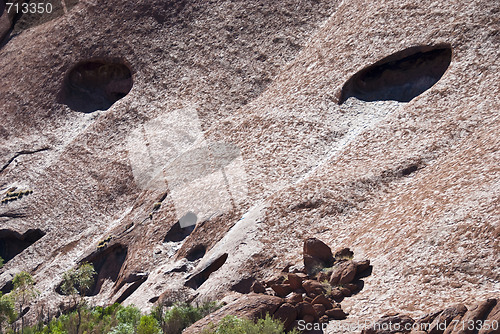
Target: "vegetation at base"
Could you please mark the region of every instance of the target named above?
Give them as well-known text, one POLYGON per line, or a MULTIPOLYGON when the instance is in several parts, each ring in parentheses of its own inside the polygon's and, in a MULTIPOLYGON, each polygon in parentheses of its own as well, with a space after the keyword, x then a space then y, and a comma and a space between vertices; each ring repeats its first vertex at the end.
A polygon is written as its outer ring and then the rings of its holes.
MULTIPOLYGON (((88 334, 92 333, 107 334, 181 334, 183 330, 222 306, 220 303, 210 302, 195 306, 185 303, 177 303, 168 308, 161 305, 156 307, 148 314, 143 315, 139 309, 132 305, 125 307, 117 303, 107 307, 91 307, 85 302, 84 295, 94 284, 95 270, 91 264, 83 264, 78 267, 70 270, 64 274, 61 290, 64 294, 72 297, 70 307, 73 311, 53 319, 41 312, 38 317, 39 323, 30 327, 25 327, 23 319, 30 301, 39 293, 34 287, 35 282, 32 276, 26 272, 22 272, 16 275, 13 280, 13 291, 5 296, 0 291, 0 334, 4 332, 8 334, 18 333, 29 334, 88 334), (21 325, 19 330, 19 321, 21 325)), ((203 334, 284 334, 283 324, 267 315, 265 319, 261 319, 255 322, 230 316, 225 317, 218 325, 205 330, 203 334)), ((300 333, 295 330, 289 333, 295 334, 300 333)))
MULTIPOLYGON (((41 322, 34 326, 24 328, 24 334, 86 334, 91 333, 108 334, 161 334, 165 333, 172 334, 181 333, 186 328, 206 315, 220 307, 218 303, 211 302, 196 306, 183 303, 175 304, 169 308, 158 306, 144 316, 136 306, 123 306, 117 303, 107 307, 90 307, 85 304, 77 305, 77 309, 70 313, 51 320, 47 323, 41 322)), ((0 320, 5 324, 6 319, 2 317, 2 301, 0 297, 0 320)), ((5 332, 10 334, 17 333, 12 328, 5 332)), ((18 317, 14 314, 9 322, 18 317)))
MULTIPOLYGON (((203 331, 202 334, 285 334, 285 331, 281 322, 272 318, 268 313, 264 319, 259 319, 255 322, 247 319, 242 319, 232 316, 227 316, 223 318, 219 324, 203 331)), ((287 333, 291 334, 296 334, 301 333, 295 329, 287 333)))
POLYGON ((0 257, 0 268, 2 268, 4 263, 4 261, 2 257, 0 257))
POLYGON ((72 269, 64 273, 61 288, 62 292, 66 295, 70 295, 72 299, 77 315, 76 329, 75 333, 79 333, 82 320, 82 311, 86 305, 83 297, 88 290, 94 285, 94 277, 96 273, 92 264, 85 263, 74 269, 72 269))
POLYGON ((3 331, 1 330, 6 323, 13 323, 17 318, 17 314, 15 310, 15 306, 14 301, 11 296, 7 295, 3 295, 0 291, 0 333, 3 331))
POLYGON ((13 291, 11 292, 18 307, 18 313, 21 318, 21 333, 23 333, 24 327, 24 318, 25 312, 23 312, 25 308, 29 305, 30 301, 40 293, 33 287, 35 283, 31 274, 27 272, 23 271, 14 276, 13 281, 13 291))
POLYGON ((152 314, 159 324, 163 332, 163 333, 176 334, 181 334, 182 330, 216 310, 222 306, 220 303, 212 302, 208 302, 199 306, 195 306, 184 303, 180 303, 174 304, 174 306, 166 310, 164 306, 158 306, 152 310, 152 314))

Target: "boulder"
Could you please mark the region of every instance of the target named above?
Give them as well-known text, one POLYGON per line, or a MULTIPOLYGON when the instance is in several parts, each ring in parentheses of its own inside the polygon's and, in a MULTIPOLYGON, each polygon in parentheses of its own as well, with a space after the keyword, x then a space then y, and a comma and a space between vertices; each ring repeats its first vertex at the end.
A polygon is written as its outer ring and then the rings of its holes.
POLYGON ((302 319, 307 315, 309 315, 313 317, 313 319, 317 319, 318 317, 313 305, 307 302, 302 302, 298 304, 297 305, 298 317, 302 319))
POLYGON ((334 258, 331 250, 329 246, 328 246, 323 242, 318 239, 314 238, 309 238, 304 242, 303 253, 304 255, 308 255, 312 257, 316 258, 320 260, 327 266, 331 266, 334 262, 334 258))
POLYGON ((354 253, 348 248, 342 248, 335 252, 335 256, 334 254, 335 260, 340 260, 351 259, 354 257, 354 253))
POLYGON ((287 302, 293 304, 297 304, 303 301, 303 299, 302 294, 300 294, 293 292, 286 300, 287 302))
POLYGON ((302 288, 302 282, 306 275, 302 274, 293 273, 289 273, 288 276, 288 284, 291 286, 292 290, 296 290, 302 288))
POLYGON ((340 302, 344 299, 344 295, 343 294, 339 288, 332 288, 330 295, 331 299, 332 299, 336 302, 340 302))
POLYGON ((309 315, 305 315, 302 319, 307 323, 313 323, 315 319, 313 316, 309 315))
POLYGON ((326 310, 325 313, 330 319, 338 320, 342 320, 347 318, 347 315, 342 309, 338 308, 332 308, 334 309, 326 310))
POLYGON ((330 279, 330 283, 332 286, 349 283, 353 281, 356 275, 357 267, 353 261, 347 261, 339 264, 335 267, 333 271, 330 279))
POLYGON ((302 283, 302 285, 303 287, 308 294, 312 293, 313 294, 319 295, 325 293, 326 291, 323 285, 320 283, 314 280, 307 280, 302 283))
POLYGON ((339 290, 345 298, 346 297, 350 297, 352 294, 352 293, 349 289, 344 287, 340 287, 339 290))
POLYGON ((312 304, 313 307, 318 317, 325 315, 325 313, 326 309, 324 305, 320 304, 312 304))
POLYGON ((251 287, 251 290, 255 293, 259 293, 261 294, 266 292, 266 289, 263 284, 258 281, 254 281, 251 287))
POLYGON ((326 310, 334 308, 332 303, 325 295, 321 294, 322 295, 319 295, 311 302, 313 305, 318 304, 320 304, 324 306, 326 310))
POLYGON ((247 277, 242 279, 231 287, 231 290, 234 291, 245 294, 247 294, 253 291, 252 288, 254 284, 256 281, 256 279, 252 277, 247 277))
MULTIPOLYGON (((354 294, 360 291, 362 288, 361 286, 355 283, 347 283, 342 286, 350 290, 352 294, 354 294)), ((362 282, 358 282, 361 283, 362 285, 362 282)))
POLYGON ((500 334, 500 299, 496 299, 496 303, 495 305, 486 316, 484 324, 488 324, 490 326, 484 326, 479 330, 478 334, 500 334), (486 327, 491 327, 489 328, 486 327))
POLYGON ((369 269, 370 269, 371 265, 370 264, 370 260, 365 260, 361 261, 353 261, 353 263, 356 267, 356 272, 358 275, 364 272, 369 269))
POLYGON ((323 316, 319 318, 319 322, 322 323, 328 323, 329 321, 329 317, 327 315, 323 315, 323 316))
POLYGON ((284 303, 279 307, 275 313, 274 312, 273 318, 279 320, 284 324, 284 328, 288 330, 297 318, 298 313, 296 308, 292 305, 288 303, 284 303))
MULTIPOLYGON (((464 326, 453 326, 452 330, 448 332, 451 334, 469 334, 476 333, 478 328, 481 327, 481 324, 484 324, 484 320, 490 311, 495 305, 497 301, 494 299, 489 299, 479 303, 470 308, 461 318, 460 324, 464 323, 464 326), (469 327, 468 324, 476 324, 475 326, 469 327)), ((445 334, 448 330, 448 327, 445 332, 445 334)))
POLYGON ((275 291, 275 292, 277 296, 284 298, 285 297, 293 291, 293 290, 289 284, 275 284, 270 287, 275 291))
POLYGON ((444 310, 434 319, 429 328, 428 334, 443 334, 447 326, 458 316, 463 316, 467 312, 467 308, 462 304, 458 304, 444 310))

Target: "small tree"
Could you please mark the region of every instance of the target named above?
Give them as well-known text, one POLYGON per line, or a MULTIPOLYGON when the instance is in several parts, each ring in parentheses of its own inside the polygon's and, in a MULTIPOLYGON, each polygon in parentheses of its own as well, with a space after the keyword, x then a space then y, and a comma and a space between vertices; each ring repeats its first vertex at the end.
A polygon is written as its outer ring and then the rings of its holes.
POLYGON ((61 287, 62 292, 66 295, 71 296, 73 304, 76 308, 78 319, 77 317, 76 334, 79 333, 82 317, 82 309, 85 303, 83 297, 88 290, 94 285, 94 276, 96 273, 92 264, 85 263, 79 266, 78 268, 69 270, 63 276, 63 281, 61 287))
POLYGON ((0 291, 0 333, 4 333, 2 331, 3 326, 6 321, 10 323, 14 322, 16 320, 17 316, 15 309, 14 301, 12 299, 9 295, 3 295, 0 291))
POLYGON ((24 313, 23 311, 26 305, 28 305, 31 300, 38 295, 38 291, 34 287, 35 282, 31 274, 25 271, 22 271, 14 276, 13 281, 13 291, 12 293, 18 305, 19 313, 20 318, 21 316, 21 333, 24 333, 24 313))

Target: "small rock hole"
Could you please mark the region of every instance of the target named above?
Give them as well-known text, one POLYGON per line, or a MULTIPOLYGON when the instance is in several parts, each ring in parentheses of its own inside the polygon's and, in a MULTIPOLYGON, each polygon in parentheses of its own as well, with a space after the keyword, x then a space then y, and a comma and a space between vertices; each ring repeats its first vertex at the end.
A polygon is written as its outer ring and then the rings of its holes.
POLYGON ((197 245, 188 252, 186 256, 187 260, 193 262, 191 261, 195 261, 201 258, 205 255, 206 251, 206 247, 203 245, 197 245))
POLYGON ((88 113, 100 110, 106 110, 111 107, 114 103, 127 95, 132 87, 133 83, 131 70, 123 61, 117 60, 92 60, 79 63, 69 71, 63 83, 62 96, 62 102, 73 110, 81 112, 88 113))
POLYGON ((3 293, 1 294, 6 294, 11 292, 13 289, 13 284, 12 280, 9 280, 8 282, 4 284, 4 285, 0 290, 3 293))
POLYGON ((418 165, 415 164, 401 170, 401 175, 403 176, 407 176, 417 171, 418 169, 418 165))
POLYGON ((213 261, 200 272, 191 277, 187 282, 186 280, 185 286, 190 287, 196 290, 208 279, 211 274, 221 268, 224 264, 228 257, 228 253, 223 254, 213 261))

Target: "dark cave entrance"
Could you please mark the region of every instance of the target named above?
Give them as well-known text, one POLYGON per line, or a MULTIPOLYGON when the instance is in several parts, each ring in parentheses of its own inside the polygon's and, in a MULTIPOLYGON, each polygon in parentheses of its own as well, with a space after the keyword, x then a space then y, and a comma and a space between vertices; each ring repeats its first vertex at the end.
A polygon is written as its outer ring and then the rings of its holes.
POLYGON ((367 102, 392 100, 402 102, 408 102, 433 86, 443 75, 451 63, 452 51, 450 45, 440 45, 438 46, 420 46, 409 48, 391 55, 360 71, 351 77, 344 85, 342 89, 339 104, 343 104, 350 96, 367 102))
POLYGON ((127 256, 128 250, 126 246, 119 244, 115 244, 96 254, 94 254, 81 262, 83 263, 88 262, 93 265, 96 273, 94 286, 89 291, 86 295, 89 296, 94 296, 99 293, 104 282, 109 279, 114 282, 116 282, 120 273, 127 256))
POLYGON ((191 262, 194 261, 195 261, 201 258, 205 255, 206 251, 206 247, 203 245, 198 245, 189 250, 189 251, 186 256, 186 259, 191 262))
POLYGON ((61 94, 61 102, 65 104, 73 110, 81 112, 88 113, 100 110, 106 110, 129 93, 133 85, 132 74, 130 69, 122 60, 92 60, 79 63, 71 69, 64 80, 63 87, 61 94))
POLYGON ((18 232, 6 229, 2 229, 4 230, 0 230, 0 257, 4 260, 5 264, 44 236, 45 234, 44 232, 38 229, 31 229, 27 231, 22 235, 18 232))

